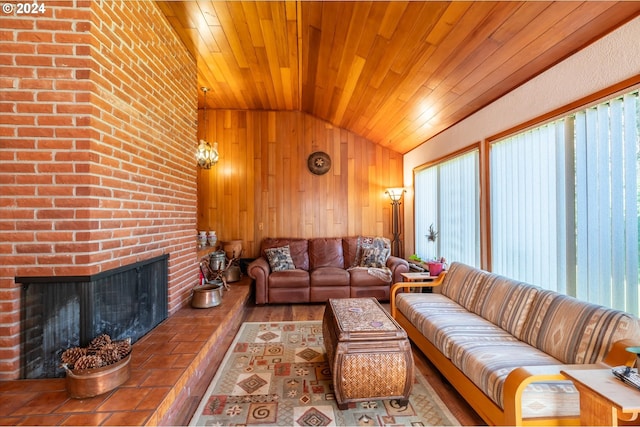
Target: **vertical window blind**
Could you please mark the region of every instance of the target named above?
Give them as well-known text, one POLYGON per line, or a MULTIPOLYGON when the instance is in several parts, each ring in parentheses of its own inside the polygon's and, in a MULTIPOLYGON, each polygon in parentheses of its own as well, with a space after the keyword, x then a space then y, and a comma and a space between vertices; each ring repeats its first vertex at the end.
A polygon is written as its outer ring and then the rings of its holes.
POLYGON ((638 292, 639 258, 640 254, 639 233, 640 174, 640 120, 637 91, 578 112, 568 117, 519 134, 492 144, 490 155, 491 227, 492 271, 572 295, 584 300, 638 314, 640 305, 638 292))
POLYGON ((575 117, 576 185, 577 282, 575 295, 579 298, 638 314, 639 241, 638 236, 639 219, 638 214, 639 192, 640 116, 638 112, 638 93, 635 92, 577 113, 575 117))
POLYGON ((541 284, 546 288, 565 292, 566 286, 559 260, 565 259, 565 249, 557 237, 564 233, 564 145, 565 120, 557 121, 522 133, 492 145, 490 154, 492 270, 497 273, 530 283, 541 284))
POLYGON ((479 150, 473 150, 454 158, 436 165, 417 171, 415 175, 415 242, 416 254, 426 260, 444 256, 449 262, 456 261, 479 267, 480 263, 479 212, 479 150), (431 225, 439 233, 435 242, 430 242, 426 236, 431 225))

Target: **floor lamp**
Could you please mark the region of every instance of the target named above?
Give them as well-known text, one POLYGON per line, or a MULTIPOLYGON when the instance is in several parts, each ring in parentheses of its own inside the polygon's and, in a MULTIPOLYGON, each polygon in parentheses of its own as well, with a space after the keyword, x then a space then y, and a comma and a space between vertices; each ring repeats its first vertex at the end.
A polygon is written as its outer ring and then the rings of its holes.
POLYGON ((391 200, 392 210, 392 231, 393 239, 391 243, 391 255, 396 256, 400 256, 400 213, 399 208, 404 191, 405 192, 404 188, 388 188, 385 192, 391 200))

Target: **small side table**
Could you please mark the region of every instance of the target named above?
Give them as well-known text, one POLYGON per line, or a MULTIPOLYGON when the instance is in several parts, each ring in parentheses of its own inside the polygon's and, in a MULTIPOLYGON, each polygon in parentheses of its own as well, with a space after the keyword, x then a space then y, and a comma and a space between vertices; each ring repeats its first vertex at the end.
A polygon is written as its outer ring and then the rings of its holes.
MULTIPOLYGON (((438 278, 438 276, 432 276, 427 272, 410 272, 406 273, 401 273, 402 278, 403 276, 403 281, 408 282, 423 282, 432 281, 438 278)), ((430 293, 433 289, 430 287, 424 287, 422 288, 415 288, 419 290, 412 289, 412 291, 419 292, 424 291, 422 292, 430 293)))
POLYGON ((580 394, 580 424, 584 426, 618 426, 618 420, 633 421, 637 419, 640 412, 640 391, 624 383, 615 377, 609 369, 567 369, 560 372, 573 381, 580 394))
POLYGON ((404 279, 404 281, 411 282, 433 281, 433 280, 437 279, 438 276, 432 276, 427 272, 410 272, 406 273, 401 273, 401 275, 404 279))

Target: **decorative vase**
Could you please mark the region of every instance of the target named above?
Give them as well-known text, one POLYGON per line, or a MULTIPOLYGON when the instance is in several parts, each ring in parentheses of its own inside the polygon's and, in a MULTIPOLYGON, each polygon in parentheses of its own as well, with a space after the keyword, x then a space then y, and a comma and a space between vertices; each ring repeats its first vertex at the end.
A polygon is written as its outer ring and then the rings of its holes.
POLYGON ((200 231, 198 235, 198 243, 199 247, 203 247, 206 246, 207 242, 207 236, 206 231, 200 231))
POLYGON ((215 246, 217 242, 217 236, 215 231, 210 231, 207 238, 209 246, 215 247, 215 246))

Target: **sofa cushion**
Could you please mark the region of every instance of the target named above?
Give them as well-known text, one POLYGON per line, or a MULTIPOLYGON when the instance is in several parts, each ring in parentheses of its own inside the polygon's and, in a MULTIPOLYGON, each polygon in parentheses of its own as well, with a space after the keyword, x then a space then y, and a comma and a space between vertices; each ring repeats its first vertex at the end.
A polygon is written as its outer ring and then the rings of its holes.
POLYGON ((275 272, 271 273, 268 278, 268 283, 270 288, 308 288, 310 281, 309 273, 304 270, 296 269, 294 270, 290 270, 275 272))
MULTIPOLYGON (((491 343, 484 341, 467 341, 463 343, 453 345, 451 351, 452 355, 451 360, 462 372, 492 400, 500 407, 504 409, 504 384, 510 372, 521 366, 559 365, 560 361, 541 351, 521 341, 516 340, 508 342, 491 343)), ((536 416, 555 416, 557 411, 562 410, 562 415, 571 416, 577 416, 580 412, 579 402, 576 397, 577 393, 571 382, 567 381, 561 385, 571 392, 567 394, 559 393, 546 397, 540 393, 534 394, 549 386, 539 385, 543 389, 538 389, 534 386, 529 391, 529 401, 540 400, 537 409, 533 404, 529 403, 528 411, 536 412, 536 416)))
POLYGON ((311 271, 310 278, 310 286, 349 286, 350 282, 350 273, 342 268, 332 267, 321 267, 311 271))
POLYGON ((344 268, 346 269, 351 267, 355 265, 356 256, 358 245, 358 237, 346 237, 342 239, 344 262, 344 268))
POLYGON ((471 311, 479 315, 518 338, 522 337, 523 328, 535 296, 541 289, 537 287, 495 274, 489 274, 482 281, 478 288, 474 302, 471 306, 471 311))
POLYGON ((564 363, 575 364, 585 363, 590 364, 602 361, 612 346, 614 342, 623 339, 631 339, 635 341, 640 341, 640 327, 638 319, 624 312, 581 301, 575 298, 560 294, 552 291, 544 290, 537 293, 531 308, 531 313, 525 325, 522 336, 522 340, 553 356, 564 363))
POLYGON ((309 240, 309 253, 310 269, 314 270, 321 267, 327 267, 344 268, 344 262, 342 242, 342 238, 317 238, 309 240))
POLYGON ((447 296, 464 307, 471 311, 481 282, 491 273, 460 263, 453 262, 446 275, 440 288, 443 295, 447 296))
POLYGON ((272 272, 291 270, 295 269, 294 263, 291 257, 289 245, 285 245, 285 246, 273 248, 269 248, 265 249, 265 253, 270 266, 272 272))
POLYGON ((357 267, 355 268, 350 268, 348 272, 350 276, 350 287, 357 287, 384 286, 390 287, 391 283, 391 276, 389 275, 387 270, 379 269, 372 269, 361 267, 357 267))
POLYGON ((517 339, 494 324, 468 311, 463 307, 444 296, 439 294, 422 294, 406 293, 397 295, 397 307, 420 331, 423 335, 447 357, 451 358, 451 349, 454 342, 460 343, 468 341, 485 341, 493 343, 507 341, 517 341, 517 339))
POLYGON ((265 238, 261 245, 261 252, 266 259, 265 249, 269 248, 280 247, 287 245, 289 245, 292 259, 297 269, 309 270, 308 239, 286 238, 265 238))

